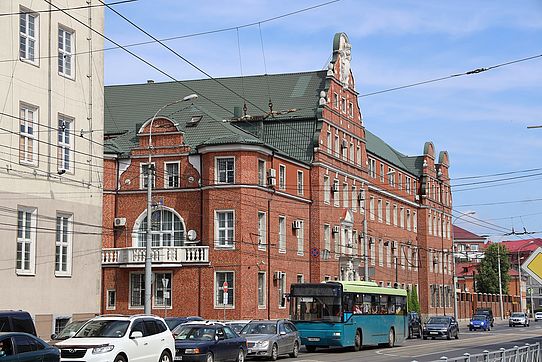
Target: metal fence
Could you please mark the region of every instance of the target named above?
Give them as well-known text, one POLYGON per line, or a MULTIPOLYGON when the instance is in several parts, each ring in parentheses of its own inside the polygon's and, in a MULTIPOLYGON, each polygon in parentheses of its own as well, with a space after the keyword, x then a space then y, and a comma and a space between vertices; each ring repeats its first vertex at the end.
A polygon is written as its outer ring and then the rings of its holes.
MULTIPOLYGON (((523 346, 515 346, 509 349, 502 348, 497 351, 484 351, 478 354, 473 354, 465 353, 462 357, 449 358, 444 356, 433 362, 441 362, 445 361, 450 362, 542 362, 540 343, 530 344, 527 343, 523 346)), ((417 362, 416 360, 411 362, 417 362)))

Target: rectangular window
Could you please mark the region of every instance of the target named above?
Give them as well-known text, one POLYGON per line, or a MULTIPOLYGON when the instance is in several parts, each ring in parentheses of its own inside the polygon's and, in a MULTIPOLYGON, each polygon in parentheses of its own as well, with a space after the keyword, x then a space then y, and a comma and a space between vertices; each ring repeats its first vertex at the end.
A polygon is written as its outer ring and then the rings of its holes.
POLYGON ((406 249, 404 245, 400 245, 399 247, 399 251, 401 255, 400 258, 401 265, 401 269, 405 269, 406 264, 406 260, 405 256, 406 252, 405 248, 406 249))
POLYGON ((179 186, 179 162, 167 162, 169 163, 165 163, 165 183, 166 183, 165 187, 168 188, 178 188, 179 186))
POLYGON ((376 178, 376 160, 371 158, 369 158, 369 176, 372 178, 376 178))
POLYGON ((264 272, 258 272, 258 307, 261 308, 265 308, 266 306, 266 298, 265 300, 266 294, 266 273, 264 272))
POLYGON ((304 188, 303 175, 303 171, 297 171, 297 194, 299 195, 303 195, 304 193, 304 188))
MULTIPOLYGON (((149 166, 149 164, 141 163, 140 166, 140 188, 145 190, 148 186, 149 166)), ((155 186, 155 174, 154 163, 151 163, 151 171, 152 175, 151 182, 151 187, 154 188, 155 186)))
POLYGON ((68 118, 63 116, 59 116, 58 123, 58 151, 57 153, 58 169, 69 172, 73 172, 73 166, 74 162, 73 157, 74 150, 73 125, 73 119, 68 118))
POLYGON ((278 281, 278 288, 279 304, 279 308, 285 308, 286 306, 286 273, 281 273, 281 277, 278 281))
POLYGON ((376 249, 377 247, 373 238, 371 237, 370 237, 368 242, 370 251, 371 265, 374 266, 376 265, 376 249))
POLYGON ((339 189, 339 182, 338 180, 334 180, 333 187, 333 191, 332 189, 333 194, 334 204, 335 207, 339 207, 340 206, 339 189))
POLYGON ((340 143, 339 136, 337 135, 335 135, 335 152, 334 152, 336 157, 339 157, 340 151, 340 143))
POLYGON ((378 204, 377 208, 378 216, 378 222, 383 222, 382 202, 382 199, 378 199, 378 204))
POLYGON ((70 319, 71 318, 65 317, 57 317, 59 318, 55 318, 55 334, 59 334, 66 326, 68 323, 70 319))
POLYGON ((411 212, 408 208, 406 211, 406 226, 407 230, 411 231, 411 212))
POLYGON ((258 160, 258 185, 263 186, 267 185, 266 184, 266 164, 264 160, 258 160))
POLYGON ((328 131, 326 137, 326 143, 327 151, 328 153, 332 153, 333 147, 331 137, 331 133, 332 132, 328 131))
POLYGON ((390 186, 394 187, 395 185, 395 170, 392 168, 388 168, 388 182, 390 186))
POLYGON ((284 190, 286 189, 286 166, 284 165, 279 165, 279 189, 284 190))
POLYGON ((137 308, 142 308, 145 303, 145 280, 144 273, 134 273, 136 272, 130 274, 130 307, 137 308))
POLYGON ((386 201, 385 219, 386 223, 386 224, 390 225, 391 215, 391 209, 390 202, 386 201))
POLYGON ((347 183, 343 183, 343 206, 344 208, 348 208, 349 202, 349 190, 348 185, 347 183))
POLYGON ((107 290, 107 302, 106 309, 109 310, 115 310, 116 308, 116 290, 112 289, 114 290, 107 290))
POLYGON ((333 236, 334 248, 335 258, 337 259, 339 258, 341 253, 340 248, 340 241, 339 230, 340 230, 339 226, 334 226, 333 229, 333 236))
POLYGON ((279 240, 278 244, 279 252, 282 253, 286 253, 286 218, 283 216, 279 216, 279 240))
POLYGON ((215 211, 215 247, 234 247, 234 213, 233 209, 228 211, 215 211))
POLYGON ((339 109, 339 97, 337 93, 334 93, 333 96, 333 106, 335 109, 339 109))
POLYGON ((56 218, 56 229, 55 252, 55 275, 71 275, 71 263, 73 227, 71 220, 72 216, 70 215, 58 214, 56 218))
POLYGON ((325 260, 329 259, 329 255, 331 247, 331 232, 330 225, 326 224, 324 224, 324 251, 322 255, 322 259, 325 260))
POLYGON ((405 185, 406 193, 409 194, 411 193, 411 178, 407 176, 405 176, 405 185))
POLYGON ((351 201, 352 211, 355 212, 357 211, 358 199, 357 189, 356 186, 352 186, 352 199, 351 201))
POLYGON ((374 220, 375 218, 375 208, 374 197, 372 196, 370 196, 370 204, 369 206, 370 220, 374 220))
POLYGON ((380 182, 383 183, 384 183, 385 179, 384 170, 384 164, 381 163, 380 166, 380 182))
POLYGON ((394 204, 393 207, 393 225, 396 226, 398 225, 398 209, 397 205, 394 204))
POLYGON ((35 127, 39 124, 37 108, 30 106, 21 104, 20 111, 20 118, 19 122, 20 124, 19 147, 19 161, 22 163, 37 164, 37 141, 35 138, 35 127))
POLYGON ((72 59, 74 51, 74 32, 61 27, 58 30, 58 70, 59 74, 73 79, 73 63, 72 59))
POLYGON ((341 151, 343 160, 347 160, 348 158, 348 144, 346 140, 344 138, 342 141, 341 147, 341 151))
POLYGON ((385 241, 386 251, 386 264, 388 268, 391 267, 391 253, 392 250, 391 245, 391 241, 387 241, 386 243, 385 241))
POLYGON ((227 307, 234 308, 234 272, 230 271, 216 271, 215 274, 215 307, 227 307), (224 283, 227 283, 227 291, 224 291, 224 283))
POLYGON ((398 175, 398 189, 401 190, 403 189, 403 176, 400 172, 398 175))
POLYGON ((428 233, 429 235, 433 235, 432 228, 432 217, 430 213, 428 216, 428 233))
POLYGON ((417 214, 415 210, 413 213, 413 231, 416 232, 417 232, 417 214))
POLYGON ((356 256, 358 255, 358 235, 357 230, 353 230, 352 233, 352 254, 356 256))
POLYGON ((379 262, 378 264, 381 268, 384 264, 384 244, 382 239, 379 239, 378 243, 379 255, 378 253, 379 262))
POLYGON ((354 109, 353 104, 354 103, 350 102, 348 104, 348 113, 349 117, 351 117, 352 118, 354 114, 354 109))
POLYGON ((325 204, 329 204, 330 202, 330 181, 329 176, 325 175, 324 176, 324 202, 325 204))
POLYGON ((37 14, 34 14, 23 9, 21 9, 19 29, 20 28, 19 40, 20 52, 20 59, 34 63, 35 63, 38 56, 38 44, 39 35, 38 31, 39 27, 38 18, 37 14))
POLYGON ((31 275, 35 274, 35 249, 36 229, 37 223, 36 216, 37 210, 35 209, 18 207, 17 228, 17 236, 16 269, 17 274, 24 274, 31 275))
POLYGON ((300 228, 296 230, 297 244, 297 255, 303 255, 304 253, 304 223, 302 220, 298 220, 300 223, 300 228))
POLYGON ((361 148, 358 144, 356 151, 356 163, 361 166, 361 148))
POLYGON ((266 213, 264 212, 258 212, 258 248, 262 250, 266 250, 266 226, 267 222, 266 217, 266 213))
POLYGON ((346 99, 343 97, 341 97, 341 111, 342 113, 346 113, 347 112, 346 105, 346 99))
POLYGON ((404 209, 402 206, 400 209, 400 227, 403 228, 405 227, 405 214, 404 209))
POLYGON ((154 306, 157 307, 167 308, 172 306, 171 296, 172 284, 172 277, 171 273, 154 273, 154 306))
POLYGON ((350 143, 349 148, 349 153, 350 161, 351 163, 355 163, 355 157, 354 148, 354 144, 352 143, 350 143))
POLYGON ((233 157, 226 158, 216 158, 216 183, 224 183, 231 184, 235 183, 235 161, 233 157))
POLYGON ((297 283, 304 283, 304 275, 302 274, 297 274, 297 283))

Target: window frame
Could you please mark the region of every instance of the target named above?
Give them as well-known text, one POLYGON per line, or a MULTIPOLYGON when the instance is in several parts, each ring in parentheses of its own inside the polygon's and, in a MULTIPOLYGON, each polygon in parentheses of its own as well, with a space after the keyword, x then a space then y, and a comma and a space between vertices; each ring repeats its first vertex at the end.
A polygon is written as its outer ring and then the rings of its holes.
POLYGON ((116 308, 116 304, 117 298, 116 293, 116 289, 107 289, 106 294, 106 310, 115 310, 116 308), (112 304, 110 303, 111 299, 110 298, 110 293, 115 296, 113 297, 114 303, 112 304))
POLYGON ((349 190, 348 183, 344 182, 343 182, 342 186, 343 192, 342 199, 343 197, 343 206, 344 208, 348 208, 349 206, 349 190))
POLYGON ((32 166, 37 166, 39 153, 38 146, 39 141, 38 139, 39 133, 36 132, 36 128, 39 127, 39 107, 24 102, 20 102, 19 109, 19 163, 22 164, 32 166), (28 152, 29 143, 31 146, 32 152, 28 152), (29 119, 30 112, 32 115, 32 119, 29 119), (32 127, 29 127, 29 123, 31 123, 32 127), (30 128, 33 131, 28 132, 30 128), (30 154, 31 161, 28 156, 30 154), (21 159, 21 152, 23 156, 21 159))
POLYGON ((331 226, 328 224, 324 224, 323 227, 324 250, 325 252, 327 249, 327 253, 323 253, 322 255, 322 259, 324 260, 328 260, 331 252, 331 226))
POLYGON ((279 164, 279 189, 282 190, 286 190, 286 176, 287 178, 286 171, 286 165, 282 164, 279 164))
POLYGON ((267 178, 266 161, 263 159, 258 159, 257 162, 258 181, 258 185, 263 187, 267 186, 267 178), (262 167, 263 164, 263 169, 262 167))
POLYGON ((303 256, 304 254, 304 220, 299 219, 297 220, 301 222, 301 226, 300 228, 296 230, 297 248, 297 255, 299 256, 303 256))
POLYGON ((331 200, 331 193, 330 178, 328 175, 324 175, 323 189, 324 195, 323 200, 324 204, 329 205, 331 200))
POLYGON ((173 284, 173 273, 170 271, 158 271, 152 273, 153 283, 154 288, 152 288, 152 304, 153 308, 158 309, 172 309, 173 301, 172 299, 173 295, 172 291, 173 289, 172 282, 173 284), (169 293, 169 298, 164 297, 163 295, 162 300, 166 299, 166 302, 158 303, 158 294, 161 290, 162 293, 169 293), (167 286, 164 291, 162 279, 164 278, 159 278, 159 276, 169 276, 169 281, 167 286), (169 304, 167 303, 167 299, 169 299, 169 304))
POLYGON ((376 179, 376 160, 373 158, 368 158, 369 168, 369 176, 374 179, 376 179))
POLYGON ((129 285, 128 308, 129 310, 138 309, 144 309, 145 300, 145 288, 146 290, 145 281, 145 277, 144 272, 140 271, 133 271, 129 273, 129 285), (135 274, 139 276, 140 287, 141 286, 138 293, 140 293, 139 298, 143 303, 139 304, 133 304, 134 298, 133 300, 134 287, 132 283, 134 279, 132 279, 135 274))
POLYGON ((75 50, 75 31, 63 25, 59 25, 57 34, 58 54, 58 74, 63 77, 73 80, 75 80, 75 64, 74 60, 75 50), (66 50, 66 42, 67 36, 65 35, 69 35, 70 51, 66 50), (69 59, 69 74, 66 70, 66 59, 69 59), (60 42, 61 32, 63 35, 62 40, 63 40, 61 45, 60 42))
POLYGON ((214 309, 235 309, 235 270, 215 270, 214 273, 214 309), (223 279, 228 282, 228 304, 224 305, 223 290, 223 283, 219 286, 217 275, 220 274, 232 274, 231 280, 231 284, 227 277, 223 279), (219 300, 218 292, 222 292, 221 303, 217 303, 219 300), (229 297, 231 294, 233 298, 229 297))
POLYGON ((180 161, 166 161, 168 162, 164 162, 164 188, 169 189, 175 189, 180 188, 180 161), (168 165, 177 165, 177 175, 171 175, 168 171, 168 165), (176 177, 176 185, 172 186, 170 186, 170 178, 171 176, 176 177))
MULTIPOLYGON (((235 209, 214 209, 214 224, 215 228, 214 233, 214 241, 215 249, 235 249, 235 225, 236 221, 235 216, 235 209), (232 214, 232 223, 231 227, 227 225, 222 228, 220 228, 218 214, 228 214, 230 213, 232 214), (226 237, 222 245, 219 236, 221 229, 223 229, 225 233, 226 237), (227 235, 231 228, 232 240, 227 240, 227 235)), ((227 223, 227 218, 225 218, 225 223, 227 223)))
POLYGON ((74 169, 75 161, 74 157, 75 153, 75 139, 74 134, 75 118, 67 116, 62 114, 58 114, 57 145, 57 165, 59 171, 64 171, 67 173, 73 174, 75 170, 74 169), (68 168, 65 168, 66 164, 65 159, 66 153, 67 152, 69 157, 68 168), (61 130, 61 122, 64 122, 64 128, 65 129, 61 130), (71 125, 70 127, 66 127, 65 124, 71 125), (70 142, 66 142, 66 136, 69 141, 70 142), (62 132, 62 137, 60 133, 60 132, 62 132), (59 139, 62 138, 62 141, 59 139))
POLYGON ((73 229, 73 214, 57 212, 56 219, 55 246, 55 270, 54 272, 56 277, 69 277, 72 275, 73 241, 74 230, 73 229), (59 270, 58 266, 58 253, 59 248, 61 249, 60 258, 65 255, 66 257, 66 270, 59 270), (59 240, 59 236, 61 237, 65 235, 67 240, 59 240), (59 218, 63 221, 59 226, 59 218), (66 219, 66 223, 64 225, 64 219, 66 219), (65 226, 68 230, 63 230, 65 226), (62 251, 65 247, 65 253, 62 251))
POLYGON ((267 276, 265 271, 258 271, 257 278, 257 298, 258 308, 261 309, 266 309, 267 303, 266 299, 267 295, 266 291, 267 277, 266 279, 267 276), (260 286, 260 281, 262 282, 260 286), (259 278, 262 277, 261 279, 259 278))
POLYGON ((277 281, 277 288, 279 299, 278 309, 286 309, 287 300, 286 295, 287 291, 286 290, 287 283, 286 282, 286 274, 284 271, 281 278, 277 281))
POLYGON ((287 246, 286 223, 286 216, 282 215, 279 215, 278 220, 278 251, 280 253, 286 253, 287 246))
POLYGON ((266 250, 267 246, 267 213, 262 211, 258 211, 258 249, 261 250, 266 250), (263 217, 263 224, 262 221, 262 215, 263 217))
POLYGON ((333 194, 334 203, 334 207, 340 207, 340 196, 339 198, 340 192, 339 181, 338 179, 334 179, 333 184, 335 188, 336 185, 336 190, 332 192, 333 194))
POLYGON ((236 178, 236 160, 235 156, 216 156, 215 159, 215 184, 235 184, 236 178), (228 164, 224 165, 227 167, 224 171, 225 181, 221 181, 221 174, 220 165, 222 160, 228 161, 229 160, 233 161, 233 167, 230 171, 228 168, 228 164), (228 181, 229 177, 228 178, 229 173, 232 173, 232 181, 228 181))
POLYGON ((17 211, 17 226, 16 249, 16 275, 29 275, 34 276, 36 267, 36 243, 37 229, 36 231, 37 223, 37 208, 18 206, 17 211), (21 255, 20 268, 17 267, 19 262, 19 244, 28 245, 28 268, 24 267, 26 260, 24 256, 26 248, 21 247, 21 255), (21 211, 24 219, 21 222, 19 218, 21 211), (31 216, 30 223, 28 223, 28 213, 31 216), (20 231, 25 237, 19 237, 19 231, 20 231), (29 229, 27 233, 27 229, 29 229))
POLYGON ((297 193, 299 196, 303 196, 304 194, 304 173, 302 170, 298 170, 297 173, 297 193))
POLYGON ((148 162, 140 162, 139 166, 140 170, 140 181, 139 188, 142 190, 146 190, 149 184, 145 185, 145 181, 149 182, 148 181, 148 171, 144 172, 144 168, 148 168, 151 165, 154 172, 152 173, 151 186, 154 189, 156 186, 156 166, 155 162, 151 162, 150 164, 148 162))
POLYGON ((39 20, 40 22, 39 14, 27 8, 20 7, 19 24, 19 50, 18 55, 20 60, 26 63, 28 63, 39 67, 39 49, 40 51, 39 43, 40 31, 39 20), (33 19, 34 29, 33 28, 34 36, 30 35, 28 26, 30 17, 34 18, 33 19), (33 53, 33 58, 28 57, 29 50, 28 41, 33 41, 34 48, 33 53), (24 15, 25 19, 25 33, 21 33, 21 20, 24 15), (21 43, 23 38, 25 43, 24 48, 25 56, 22 55, 21 43))

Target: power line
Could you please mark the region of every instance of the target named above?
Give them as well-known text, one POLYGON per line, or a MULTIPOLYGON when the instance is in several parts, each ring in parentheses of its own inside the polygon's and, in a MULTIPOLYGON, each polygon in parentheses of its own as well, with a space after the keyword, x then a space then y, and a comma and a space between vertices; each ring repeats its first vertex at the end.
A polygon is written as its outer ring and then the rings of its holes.
POLYGON ((504 181, 519 179, 527 178, 537 176, 541 176, 542 174, 542 173, 536 173, 534 174, 526 175, 503 178, 494 180, 480 181, 475 182, 450 185, 450 187, 457 187, 475 185, 486 184, 504 181))
MULTIPOLYGON (((46 13, 50 13, 60 11, 68 11, 75 10, 92 8, 105 6, 105 4, 97 4, 95 5, 91 5, 81 6, 59 9, 34 10, 28 11, 24 11, 9 13, 0 13, 0 17, 5 16, 21 15, 26 14, 46 13)), ((116 5, 138 1, 139 0, 124 0, 108 3, 107 5, 113 6, 116 5)))
POLYGON ((542 168, 533 168, 535 169, 530 169, 515 171, 504 172, 491 174, 482 175, 468 176, 460 177, 456 178, 452 178, 449 180, 455 180, 453 181, 469 179, 482 178, 497 176, 510 175, 510 174, 523 173, 529 172, 540 171, 542 170, 542 168))
POLYGON ((453 207, 462 207, 483 206, 489 206, 500 205, 509 204, 520 203, 535 202, 542 201, 542 198, 537 198, 535 199, 530 199, 520 200, 510 201, 494 202, 488 203, 468 204, 457 205, 453 207))
POLYGON ((359 95, 358 98, 366 97, 379 94, 385 93, 417 86, 441 81, 463 76, 473 75, 501 67, 517 63, 531 60, 542 57, 542 53, 537 55, 531 56, 523 58, 502 63, 485 68, 483 67, 461 73, 451 75, 433 79, 400 86, 386 89, 378 91, 367 93, 359 95))

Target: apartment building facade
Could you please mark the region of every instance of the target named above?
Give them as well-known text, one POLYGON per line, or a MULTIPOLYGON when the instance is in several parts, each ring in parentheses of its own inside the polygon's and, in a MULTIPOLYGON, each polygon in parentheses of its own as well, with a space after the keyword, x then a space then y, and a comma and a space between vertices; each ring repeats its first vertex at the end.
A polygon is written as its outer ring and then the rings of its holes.
POLYGON ((53 0, 49 2, 38 0, 0 1, 2 43, 0 42, 0 109, 1 211, 0 275, 3 282, 3 288, 0 309, 21 309, 29 311, 35 320, 39 336, 46 337, 62 328, 70 318, 82 318, 99 313, 100 293, 100 270, 103 164, 103 52, 94 50, 103 50, 103 40, 91 31, 89 27, 103 32, 103 8, 94 6, 99 2, 92 0, 53 0), (69 9, 64 12, 57 9, 69 9))
POLYGON ((108 313, 134 313, 143 309, 144 282, 143 273, 147 226, 147 184, 152 184, 153 312, 158 314, 201 315, 207 318, 232 319, 288 317, 288 289, 292 283, 364 279, 374 280, 382 285, 418 288, 423 313, 435 314, 452 311, 451 197, 448 172, 449 162, 447 152, 436 153, 432 142, 420 145, 421 155, 407 156, 397 151, 366 129, 359 106, 354 77, 350 68, 351 45, 345 33, 337 33, 334 38, 332 59, 327 70, 287 74, 112 86, 106 87, 106 127, 104 210, 103 228, 114 232, 104 233, 102 311, 108 313), (149 152, 154 177, 148 178, 149 152), (189 93, 198 93, 196 101, 189 93))

